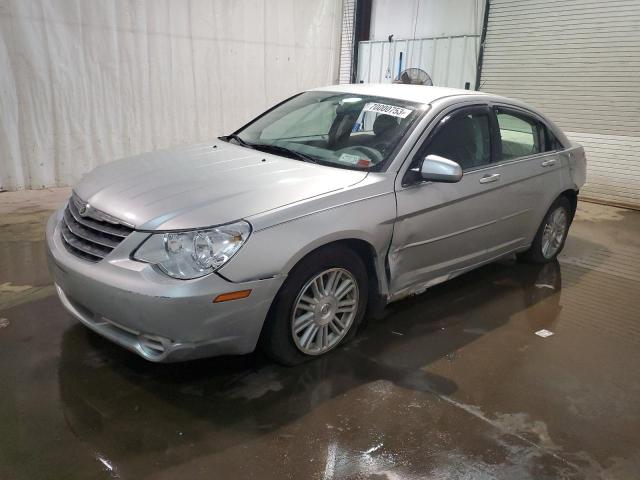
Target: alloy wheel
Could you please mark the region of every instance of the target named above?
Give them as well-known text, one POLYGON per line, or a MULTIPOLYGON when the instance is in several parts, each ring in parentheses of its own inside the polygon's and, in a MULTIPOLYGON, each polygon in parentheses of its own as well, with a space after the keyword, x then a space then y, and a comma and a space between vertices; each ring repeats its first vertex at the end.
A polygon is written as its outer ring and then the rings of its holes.
POLYGON ((558 207, 549 216, 547 222, 544 227, 542 235, 542 253, 545 258, 549 259, 553 257, 559 250, 566 234, 568 222, 568 216, 566 210, 562 207, 558 207))
POLYGON ((334 348, 346 335, 354 321, 357 313, 359 300, 359 291, 356 279, 349 271, 341 268, 330 268, 312 277, 302 288, 298 295, 293 308, 291 320, 291 332, 296 347, 302 352, 309 355, 320 355, 334 348))

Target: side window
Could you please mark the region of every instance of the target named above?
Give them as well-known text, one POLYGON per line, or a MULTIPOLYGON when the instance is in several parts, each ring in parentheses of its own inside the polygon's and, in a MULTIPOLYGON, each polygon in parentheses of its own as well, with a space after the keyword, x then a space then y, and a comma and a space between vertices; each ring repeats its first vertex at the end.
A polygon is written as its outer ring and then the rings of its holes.
POLYGON ((499 127, 501 140, 501 155, 499 160, 507 160, 534 154, 539 153, 543 150, 542 145, 544 138, 541 124, 533 119, 528 118, 524 116, 513 114, 498 110, 497 113, 497 119, 499 127))
POLYGON ((445 117, 444 123, 421 154, 422 157, 433 154, 455 161, 465 170, 488 164, 491 158, 491 146, 490 119, 487 113, 481 112, 472 112, 468 113, 461 113, 450 118, 445 117))

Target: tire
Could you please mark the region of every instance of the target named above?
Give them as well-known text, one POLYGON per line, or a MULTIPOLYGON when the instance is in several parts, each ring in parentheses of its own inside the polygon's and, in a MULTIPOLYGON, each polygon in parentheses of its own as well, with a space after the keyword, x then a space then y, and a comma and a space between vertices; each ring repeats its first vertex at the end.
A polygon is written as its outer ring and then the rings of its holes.
POLYGON ((542 264, 554 261, 562 250, 564 246, 573 215, 571 203, 564 195, 556 199, 547 212, 539 228, 529 249, 517 255, 518 259, 526 262, 542 264), (564 218, 564 226, 560 236, 558 221, 560 218, 564 218), (551 241, 551 245, 547 245, 547 241, 551 241), (548 239, 550 234, 551 240, 548 239))
POLYGON ((321 248, 313 252, 303 259, 292 269, 272 305, 261 334, 260 347, 273 360, 284 365, 291 366, 300 364, 327 353, 351 339, 355 334, 364 316, 368 301, 367 274, 366 268, 360 256, 347 247, 341 246, 321 248), (333 279, 335 295, 322 295, 331 289, 333 279), (307 301, 311 299, 321 299, 315 303, 307 301), (351 289, 349 282, 354 285, 351 289))

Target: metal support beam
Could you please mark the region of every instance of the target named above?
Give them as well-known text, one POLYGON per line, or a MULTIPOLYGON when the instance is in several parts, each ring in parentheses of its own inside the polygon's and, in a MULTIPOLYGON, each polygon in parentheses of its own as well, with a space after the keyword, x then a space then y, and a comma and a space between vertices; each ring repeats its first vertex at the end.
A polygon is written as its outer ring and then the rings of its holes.
POLYGON ((487 31, 490 7, 490 0, 485 0, 485 6, 484 13, 483 24, 478 55, 476 78, 475 91, 479 90, 481 86, 481 79, 483 59, 484 49, 487 31))

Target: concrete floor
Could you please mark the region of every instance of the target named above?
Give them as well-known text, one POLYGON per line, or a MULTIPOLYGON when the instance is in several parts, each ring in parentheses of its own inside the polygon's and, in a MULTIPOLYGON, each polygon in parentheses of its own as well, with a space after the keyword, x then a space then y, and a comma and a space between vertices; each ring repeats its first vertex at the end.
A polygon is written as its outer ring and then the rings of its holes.
POLYGON ((369 321, 352 344, 328 357, 297 368, 280 368, 258 354, 169 365, 152 365, 96 336, 74 321, 55 298, 46 269, 41 227, 51 208, 65 200, 68 190, 54 190, 31 193, 1 193, 0 198, 0 479, 180 478, 335 479, 508 479, 579 478, 638 479, 640 473, 640 213, 582 203, 560 262, 541 267, 506 261, 479 269, 417 297, 391 305, 383 319, 369 321), (533 332, 548 328, 555 335, 542 339, 533 332))

